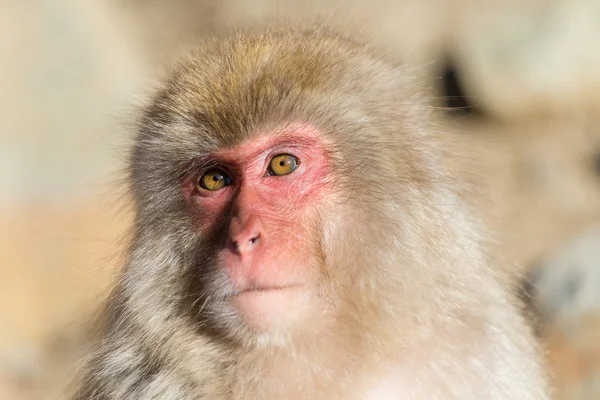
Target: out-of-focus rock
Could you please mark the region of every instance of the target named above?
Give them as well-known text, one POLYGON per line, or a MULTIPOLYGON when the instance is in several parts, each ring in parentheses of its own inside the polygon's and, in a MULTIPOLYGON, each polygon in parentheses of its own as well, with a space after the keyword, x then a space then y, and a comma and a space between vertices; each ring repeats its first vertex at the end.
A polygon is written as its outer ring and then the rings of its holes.
POLYGON ((117 170, 122 158, 115 150, 128 141, 126 133, 118 129, 120 119, 131 104, 145 79, 145 68, 139 61, 139 52, 132 47, 125 30, 119 30, 118 18, 103 6, 103 2, 84 2, 69 0, 22 2, 13 0, 6 3, 0 16, 0 47, 2 54, 0 69, 0 160, 0 202, 45 203, 70 199, 77 195, 94 190, 111 178, 110 174, 117 170))
POLYGON ((594 400, 600 398, 600 225, 573 239, 568 244, 548 253, 531 273, 529 279, 533 297, 533 305, 539 316, 539 330, 547 348, 550 365, 552 369, 558 399, 573 400, 594 400))
POLYGON ((457 147, 457 156, 451 168, 456 175, 468 183, 470 197, 485 217, 492 231, 495 249, 507 268, 521 272, 553 249, 600 222, 600 174, 597 168, 597 158, 600 151, 600 126, 596 123, 574 118, 548 118, 516 123, 501 124, 478 120, 461 120, 449 125, 460 134, 450 136, 457 147))
POLYGON ((593 113, 600 111, 600 53, 597 49, 600 36, 600 3, 596 0, 568 0, 498 1, 455 0, 449 27, 453 41, 454 51, 460 61, 467 93, 473 101, 495 115, 510 119, 527 117, 533 114, 578 114, 583 111, 593 113))
MULTIPOLYGON (((570 332, 577 323, 586 315, 596 315, 600 318, 600 226, 578 237, 567 245, 553 252, 542 260, 537 268, 533 271, 531 280, 534 288, 538 307, 545 321, 559 326, 566 332, 570 332)), ((600 335, 597 341, 600 347, 600 335)))

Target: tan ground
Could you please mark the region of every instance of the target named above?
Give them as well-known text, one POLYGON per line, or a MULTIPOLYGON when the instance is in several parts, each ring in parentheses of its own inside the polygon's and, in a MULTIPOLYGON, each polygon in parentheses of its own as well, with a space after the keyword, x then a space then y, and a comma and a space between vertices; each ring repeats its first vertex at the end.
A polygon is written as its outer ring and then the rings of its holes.
POLYGON ((128 215, 113 198, 82 199, 68 206, 52 207, 33 207, 0 213, 0 325, 0 399, 48 399, 70 381, 72 369, 76 368, 85 352, 85 333, 94 309, 105 296, 119 265, 119 251, 128 221, 128 215))

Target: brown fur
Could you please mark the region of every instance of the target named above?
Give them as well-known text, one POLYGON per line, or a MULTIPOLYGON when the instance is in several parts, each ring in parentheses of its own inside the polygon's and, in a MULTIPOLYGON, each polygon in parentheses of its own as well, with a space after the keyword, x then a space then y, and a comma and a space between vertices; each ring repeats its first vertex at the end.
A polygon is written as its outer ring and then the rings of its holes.
POLYGON ((536 346, 520 314, 484 256, 480 229, 443 166, 441 149, 417 81, 400 64, 365 44, 313 26, 308 29, 272 29, 241 32, 201 44, 176 70, 143 116, 131 162, 132 191, 137 209, 130 257, 107 311, 107 328, 98 351, 88 365, 77 399, 386 399, 547 399, 545 379, 540 367, 536 346), (317 230, 322 256, 322 295, 328 297, 332 309, 314 318, 314 322, 276 340, 262 340, 241 330, 226 335, 214 321, 228 320, 228 315, 218 315, 219 298, 205 291, 211 268, 209 239, 191 228, 180 186, 181 174, 198 155, 244 142, 258 132, 275 132, 297 120, 316 126, 330 145, 338 196, 323 205, 317 230))

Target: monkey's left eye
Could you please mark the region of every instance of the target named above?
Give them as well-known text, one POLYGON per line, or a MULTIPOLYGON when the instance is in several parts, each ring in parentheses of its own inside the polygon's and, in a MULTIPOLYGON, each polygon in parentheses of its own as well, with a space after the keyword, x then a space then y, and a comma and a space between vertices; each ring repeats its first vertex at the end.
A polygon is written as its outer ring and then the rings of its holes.
POLYGON ((201 187, 207 190, 214 191, 218 190, 230 184, 232 179, 219 169, 214 169, 208 171, 204 173, 200 179, 199 183, 201 187))
POLYGON ((279 176, 286 175, 292 172, 296 169, 299 164, 298 158, 288 154, 280 154, 273 157, 269 165, 269 173, 279 176))

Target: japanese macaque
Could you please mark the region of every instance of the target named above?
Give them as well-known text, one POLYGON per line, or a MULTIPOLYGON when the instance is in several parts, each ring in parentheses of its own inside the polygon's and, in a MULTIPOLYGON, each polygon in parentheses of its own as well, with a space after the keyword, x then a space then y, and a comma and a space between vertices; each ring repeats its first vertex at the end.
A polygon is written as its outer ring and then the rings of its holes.
POLYGON ((417 78, 403 64, 375 47, 323 28, 311 27, 276 27, 239 31, 202 42, 175 70, 142 115, 130 165, 131 183, 136 215, 129 259, 106 311, 106 328, 100 347, 88 363, 76 399, 119 399, 547 399, 546 378, 527 324, 484 253, 481 226, 458 194, 457 184, 443 166, 450 152, 439 141, 417 78))

